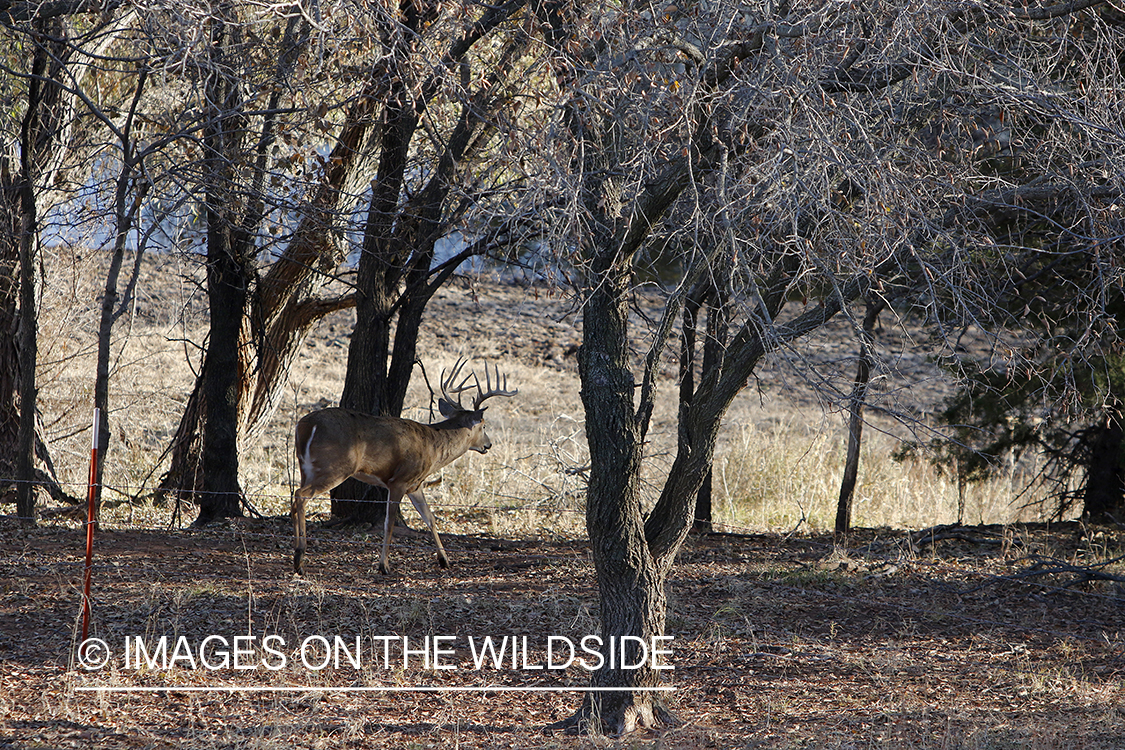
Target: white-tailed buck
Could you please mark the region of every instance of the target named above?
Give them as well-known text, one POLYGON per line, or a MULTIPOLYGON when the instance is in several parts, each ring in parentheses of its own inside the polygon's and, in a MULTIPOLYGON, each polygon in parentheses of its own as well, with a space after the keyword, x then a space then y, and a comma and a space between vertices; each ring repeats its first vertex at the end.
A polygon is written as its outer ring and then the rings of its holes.
POLYGON ((445 421, 433 424, 423 424, 403 418, 371 415, 342 408, 328 408, 305 415, 297 424, 295 446, 301 474, 301 485, 294 493, 291 513, 294 525, 294 572, 300 575, 306 548, 306 505, 311 498, 329 491, 351 477, 388 489, 388 501, 379 569, 384 574, 389 572, 388 555, 394 524, 403 495, 408 497, 434 536, 440 567, 447 568, 449 563, 435 527, 434 519, 420 487, 429 475, 452 462, 469 450, 485 453, 491 448, 491 442, 484 430, 482 402, 493 396, 514 396, 518 390, 507 390, 507 377, 495 370, 495 388, 486 366, 486 383, 483 389, 473 372, 457 383, 464 361, 460 359, 446 378, 443 370, 438 408, 445 421), (460 405, 459 394, 469 389, 471 379, 477 391, 471 409, 460 405))

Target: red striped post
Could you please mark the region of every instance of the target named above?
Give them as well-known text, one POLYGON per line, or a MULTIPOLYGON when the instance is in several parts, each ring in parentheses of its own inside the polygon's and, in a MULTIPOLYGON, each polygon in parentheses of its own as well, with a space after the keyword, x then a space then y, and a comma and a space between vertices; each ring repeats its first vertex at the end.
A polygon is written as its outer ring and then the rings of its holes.
POLYGON ((90 594, 92 574, 92 560, 95 519, 95 507, 98 458, 98 447, 100 427, 100 409, 95 408, 93 415, 93 432, 88 487, 88 515, 86 527, 86 561, 84 575, 83 613, 82 642, 87 640, 90 611, 90 594))

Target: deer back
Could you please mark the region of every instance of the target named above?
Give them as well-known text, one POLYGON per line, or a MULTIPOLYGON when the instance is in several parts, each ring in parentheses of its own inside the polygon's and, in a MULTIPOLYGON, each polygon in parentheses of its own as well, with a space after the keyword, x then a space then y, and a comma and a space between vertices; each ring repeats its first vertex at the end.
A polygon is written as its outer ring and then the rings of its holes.
POLYGON ((386 486, 396 483, 406 492, 412 492, 430 474, 454 460, 470 448, 481 449, 481 443, 488 445, 479 413, 474 420, 468 412, 432 426, 401 418, 371 415, 343 408, 329 408, 307 415, 297 425, 297 454, 303 465, 307 455, 312 458, 314 472, 327 473, 341 481, 348 476, 368 477, 386 486))

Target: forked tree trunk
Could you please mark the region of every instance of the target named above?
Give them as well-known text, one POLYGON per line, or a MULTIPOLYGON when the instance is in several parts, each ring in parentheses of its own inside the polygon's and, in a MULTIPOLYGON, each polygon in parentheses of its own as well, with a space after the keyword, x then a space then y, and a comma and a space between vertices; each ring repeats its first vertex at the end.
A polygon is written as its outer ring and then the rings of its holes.
MULTIPOLYGON (((668 568, 652 556, 645 536, 639 492, 642 445, 639 426, 635 417, 633 377, 629 368, 627 333, 628 268, 620 267, 597 269, 603 282, 593 289, 584 307, 583 342, 579 362, 588 439, 592 460, 586 507, 586 523, 598 580, 603 649, 607 651, 610 639, 619 645, 626 635, 650 644, 654 636, 664 636, 666 606, 665 583, 668 568)), ((629 688, 627 690, 588 692, 578 713, 554 727, 574 732, 606 730, 618 734, 675 721, 661 700, 661 693, 644 689, 660 686, 661 674, 649 659, 638 669, 621 669, 621 662, 603 665, 592 677, 592 688, 629 688)), ((629 640, 625 654, 632 664, 640 661, 635 641, 629 640)))

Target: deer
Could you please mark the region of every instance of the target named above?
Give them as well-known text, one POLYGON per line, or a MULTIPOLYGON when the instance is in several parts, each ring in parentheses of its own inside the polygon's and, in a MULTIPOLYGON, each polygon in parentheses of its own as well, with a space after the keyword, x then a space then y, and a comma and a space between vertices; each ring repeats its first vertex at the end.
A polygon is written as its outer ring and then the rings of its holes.
POLYGON ((435 526, 435 520, 420 487, 426 478, 471 450, 483 454, 493 446, 484 428, 484 401, 495 396, 513 397, 519 390, 508 390, 507 377, 495 368, 495 387, 486 365, 484 388, 473 371, 457 382, 466 361, 461 357, 447 376, 443 369, 437 408, 445 420, 430 425, 403 418, 373 415, 336 406, 315 411, 298 420, 295 432, 295 449, 302 481, 292 498, 291 515, 294 527, 294 574, 301 575, 306 549, 306 507, 309 500, 329 491, 351 477, 366 483, 387 488, 388 496, 379 567, 381 574, 389 574, 388 555, 395 522, 403 496, 407 496, 433 535, 440 567, 449 568, 449 561, 435 526), (477 390, 470 409, 462 406, 459 395, 469 389, 471 379, 477 390))

